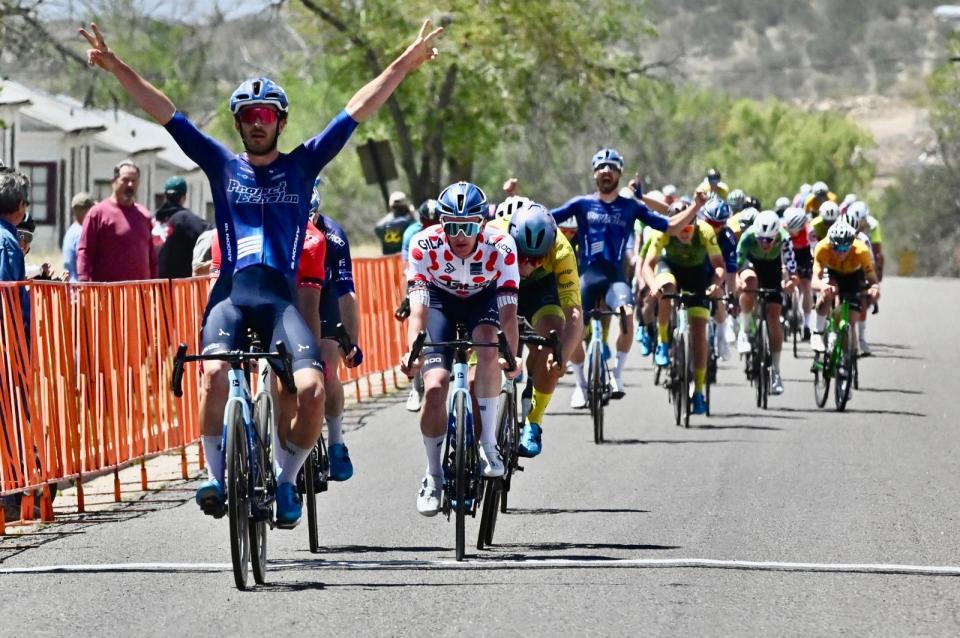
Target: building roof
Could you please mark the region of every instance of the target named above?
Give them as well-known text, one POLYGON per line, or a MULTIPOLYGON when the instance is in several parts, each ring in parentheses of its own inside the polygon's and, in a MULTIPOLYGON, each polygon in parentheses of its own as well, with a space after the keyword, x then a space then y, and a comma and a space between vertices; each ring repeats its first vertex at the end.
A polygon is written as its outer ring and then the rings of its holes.
POLYGON ((130 155, 147 152, 157 152, 159 159, 183 171, 192 171, 198 167, 179 147, 163 126, 121 110, 108 110, 85 108, 81 102, 69 96, 53 95, 31 88, 10 80, 1 80, 0 105, 26 105, 20 111, 29 117, 68 133, 93 132, 95 142, 130 155))

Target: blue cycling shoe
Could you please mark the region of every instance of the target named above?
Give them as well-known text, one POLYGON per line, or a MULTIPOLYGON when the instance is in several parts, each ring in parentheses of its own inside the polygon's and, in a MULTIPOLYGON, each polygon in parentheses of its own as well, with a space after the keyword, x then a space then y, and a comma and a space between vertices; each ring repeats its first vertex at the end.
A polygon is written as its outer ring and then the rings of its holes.
POLYGON ((669 346, 665 343, 658 343, 654 355, 654 363, 660 367, 665 367, 670 364, 669 351, 669 346))
POLYGON ((352 477, 353 473, 353 466, 349 456, 347 447, 343 443, 331 444, 328 449, 329 463, 329 479, 333 481, 345 481, 352 477))
POLYGON ((283 529, 292 529, 299 524, 302 513, 302 503, 298 492, 294 484, 284 482, 277 485, 276 500, 276 526, 283 529))
POLYGON ((221 518, 226 512, 226 495, 223 487, 217 479, 208 479, 200 484, 196 492, 195 500, 205 514, 217 518, 221 518))
POLYGON ((607 361, 611 358, 611 352, 609 347, 607 343, 603 341, 602 346, 602 355, 604 360, 607 361))
POLYGON ((702 392, 696 392, 693 394, 692 403, 691 414, 698 415, 706 414, 707 408, 706 400, 702 392))
POLYGON ((519 456, 529 458, 533 458, 540 454, 542 447, 542 430, 539 424, 532 422, 527 422, 522 429, 518 451, 519 456))
POLYGON ((641 324, 637 326, 635 333, 635 339, 639 344, 641 356, 647 357, 651 354, 653 347, 653 342, 649 332, 644 325, 641 324))

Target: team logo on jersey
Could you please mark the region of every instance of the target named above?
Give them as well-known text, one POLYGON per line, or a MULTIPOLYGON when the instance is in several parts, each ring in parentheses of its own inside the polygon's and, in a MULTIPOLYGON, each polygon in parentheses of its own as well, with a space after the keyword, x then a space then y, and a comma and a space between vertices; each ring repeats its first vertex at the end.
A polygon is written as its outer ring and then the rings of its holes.
POLYGON ((444 272, 448 274, 453 273, 455 270, 455 266, 451 263, 447 262, 444 267, 444 272))
POLYGON ((421 248, 427 250, 439 248, 442 244, 442 240, 437 237, 428 237, 418 240, 417 245, 421 248))
POLYGON ((273 187, 268 188, 244 186, 238 180, 229 179, 227 193, 238 193, 235 203, 274 204, 298 204, 300 200, 299 195, 295 193, 288 194, 286 180, 273 187))
POLYGON ((384 243, 391 244, 402 243, 402 236, 400 232, 395 230, 387 230, 384 235, 384 243))
POLYGON ((483 268, 483 264, 479 262, 471 262, 469 267, 469 271, 471 276, 477 276, 482 275, 483 268))

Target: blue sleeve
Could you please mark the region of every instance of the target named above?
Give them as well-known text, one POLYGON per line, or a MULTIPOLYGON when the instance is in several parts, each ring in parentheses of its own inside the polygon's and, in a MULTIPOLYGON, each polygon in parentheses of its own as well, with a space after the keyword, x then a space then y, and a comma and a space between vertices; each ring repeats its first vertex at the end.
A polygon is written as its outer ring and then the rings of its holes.
POLYGON ((576 197, 569 200, 564 204, 557 208, 551 210, 550 213, 558 224, 563 222, 576 214, 579 210, 581 197, 576 197))
POLYGON ((738 269, 737 266, 737 241, 736 236, 729 227, 723 227, 721 249, 723 253, 727 273, 736 273, 738 269))
POLYGON ((305 175, 316 176, 327 163, 328 163, 337 155, 349 139, 359 123, 344 110, 335 116, 321 133, 303 143, 302 148, 305 175))
POLYGON ((224 163, 235 155, 232 151, 218 141, 203 132, 181 112, 177 111, 165 127, 185 154, 199 166, 209 178, 213 175, 217 175, 220 168, 224 163))
POLYGON ((401 253, 402 261, 406 262, 408 258, 409 245, 414 235, 422 229, 419 224, 415 223, 408 226, 404 232, 402 240, 401 253))
POLYGON ((335 271, 335 287, 338 297, 355 292, 355 287, 352 269, 352 261, 350 251, 349 241, 345 232, 341 229, 336 235, 343 240, 343 246, 337 248, 335 271))
POLYGON ((634 217, 642 223, 655 229, 661 232, 666 232, 669 224, 669 219, 665 216, 659 214, 652 211, 644 205, 634 200, 630 200, 635 207, 634 217))
POLYGON ((77 239, 74 233, 68 233, 64 238, 62 250, 64 258, 64 267, 70 276, 70 281, 77 281, 77 274, 76 270, 77 266, 77 239))

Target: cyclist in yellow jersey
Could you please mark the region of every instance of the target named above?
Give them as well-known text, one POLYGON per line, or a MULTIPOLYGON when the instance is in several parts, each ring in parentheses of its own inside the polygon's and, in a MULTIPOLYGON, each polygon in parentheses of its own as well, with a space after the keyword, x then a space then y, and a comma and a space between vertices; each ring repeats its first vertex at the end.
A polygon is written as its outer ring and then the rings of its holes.
POLYGON ((853 325, 858 325, 864 310, 859 308, 864 281, 870 284, 865 294, 869 303, 875 303, 879 298, 880 289, 869 248, 861 241, 856 239, 857 231, 843 219, 832 226, 826 238, 818 242, 814 251, 813 286, 820 294, 816 307, 816 328, 811 338, 811 346, 814 351, 823 352, 825 348, 823 336, 827 315, 837 298, 850 300, 855 306, 850 320, 853 325))
POLYGON ((520 277, 518 315, 526 318, 539 336, 548 336, 552 329, 560 335, 562 361, 554 361, 552 352, 535 349, 527 354, 527 371, 531 378, 532 396, 530 411, 521 433, 519 455, 530 458, 537 456, 542 451, 542 428, 545 411, 568 360, 582 338, 583 328, 580 281, 574 249, 544 207, 526 198, 510 197, 498 207, 490 226, 510 233, 517 246, 520 277))
POLYGON ((836 194, 830 191, 826 183, 819 181, 812 186, 811 191, 804 201, 804 209, 808 214, 812 214, 818 211, 825 202, 830 201, 836 203, 837 199, 836 194))
POLYGON ((715 195, 725 200, 728 198, 730 191, 729 187, 725 182, 721 181, 721 173, 716 169, 712 168, 707 171, 704 181, 697 187, 695 192, 701 192, 711 196, 715 195))
MULTIPOLYGON (((692 414, 705 414, 706 402, 703 392, 707 365, 707 341, 706 328, 709 317, 709 298, 722 296, 725 268, 722 254, 712 227, 704 221, 693 221, 676 238, 662 233, 654 239, 645 256, 642 267, 643 278, 651 290, 651 298, 656 302, 665 293, 687 292, 695 296, 687 305, 694 353, 693 362, 695 386, 692 409, 692 414), (709 271, 705 264, 708 260, 710 265, 709 271)), ((669 365, 668 344, 668 325, 670 314, 670 304, 660 303, 658 309, 658 343, 654 360, 656 365, 663 367, 669 365)))

